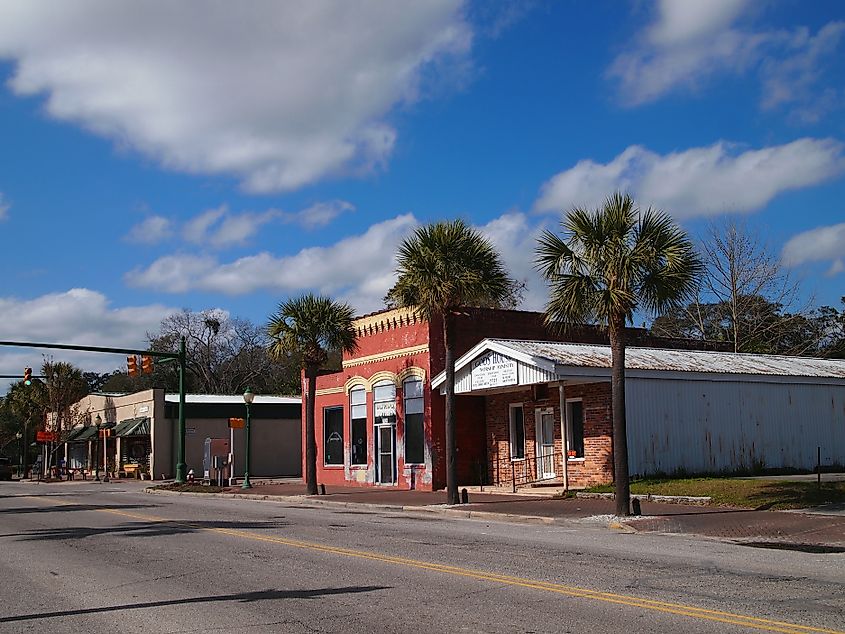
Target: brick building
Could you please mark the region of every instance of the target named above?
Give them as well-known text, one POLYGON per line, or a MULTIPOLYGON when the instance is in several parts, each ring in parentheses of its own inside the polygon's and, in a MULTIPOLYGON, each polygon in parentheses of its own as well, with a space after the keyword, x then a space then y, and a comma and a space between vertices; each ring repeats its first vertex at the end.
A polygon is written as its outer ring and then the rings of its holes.
MULTIPOLYGON (((346 484, 395 486, 401 488, 437 489, 445 487, 444 397, 432 387, 432 379, 444 370, 442 322, 421 320, 412 309, 393 309, 357 318, 358 352, 344 356, 340 372, 321 375, 317 380, 315 423, 316 427, 318 482, 325 484, 346 484)), ((456 398, 456 435, 458 482, 464 484, 503 482, 536 480, 535 474, 560 479, 563 471, 555 466, 564 454, 558 389, 543 382, 503 394, 488 390, 456 398), (516 416, 522 416, 520 426, 513 427, 516 416), (512 451, 524 458, 512 458, 512 451)), ((569 386, 564 407, 584 439, 570 459, 569 480, 574 486, 612 480, 609 382, 569 386)), ((542 313, 468 308, 456 320, 456 358, 468 352, 484 338, 578 342, 588 344, 606 344, 606 334, 588 326, 556 333, 545 327, 542 313)), ((629 329, 631 343, 646 345, 654 342, 643 329, 629 329)))

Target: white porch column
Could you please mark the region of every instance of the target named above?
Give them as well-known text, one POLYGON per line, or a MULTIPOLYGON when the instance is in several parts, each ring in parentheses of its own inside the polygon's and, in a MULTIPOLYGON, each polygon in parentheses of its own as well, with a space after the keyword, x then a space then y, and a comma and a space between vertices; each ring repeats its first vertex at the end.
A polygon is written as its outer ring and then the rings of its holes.
POLYGON ((566 406, 564 382, 561 381, 558 386, 561 429, 563 461, 563 480, 564 490, 568 492, 568 427, 566 417, 566 406))

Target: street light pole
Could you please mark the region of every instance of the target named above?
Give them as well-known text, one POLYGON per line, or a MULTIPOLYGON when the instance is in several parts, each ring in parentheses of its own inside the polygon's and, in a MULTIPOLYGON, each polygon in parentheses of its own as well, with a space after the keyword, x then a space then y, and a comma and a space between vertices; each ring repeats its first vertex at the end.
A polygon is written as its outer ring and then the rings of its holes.
POLYGON ((247 489, 252 488, 249 477, 251 450, 250 436, 251 428, 250 406, 254 399, 254 395, 248 387, 243 395, 246 408, 245 435, 245 470, 244 481, 242 485, 242 489, 247 489))
POLYGON ((95 419, 96 435, 95 465, 95 481, 100 481, 99 470, 99 460, 100 438, 102 419, 98 413, 95 419))

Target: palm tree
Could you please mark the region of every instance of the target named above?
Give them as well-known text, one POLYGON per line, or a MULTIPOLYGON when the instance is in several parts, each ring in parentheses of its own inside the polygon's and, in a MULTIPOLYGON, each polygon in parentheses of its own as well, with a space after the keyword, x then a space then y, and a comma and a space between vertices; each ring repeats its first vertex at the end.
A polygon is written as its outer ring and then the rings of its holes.
POLYGON ((354 311, 348 304, 336 302, 329 298, 308 293, 297 298, 289 299, 279 305, 277 314, 272 316, 268 325, 268 333, 271 338, 269 353, 274 360, 286 359, 289 354, 301 355, 304 372, 308 382, 306 402, 306 481, 308 494, 317 495, 317 477, 315 415, 316 378, 319 370, 325 363, 331 351, 351 353, 357 350, 356 334, 353 327, 354 311))
POLYGON ((625 326, 638 308, 660 314, 692 297, 703 267, 690 240, 668 215, 650 208, 642 214, 629 195, 617 192, 607 198, 602 207, 593 212, 574 207, 562 221, 563 238, 549 231, 543 231, 536 252, 536 266, 550 284, 550 298, 546 308, 546 323, 563 325, 596 322, 608 328, 613 368, 611 380, 616 511, 619 516, 629 515, 630 499, 624 389, 626 333, 625 326))
POLYGON ((512 300, 519 287, 508 275, 498 253, 490 242, 477 231, 459 219, 453 221, 430 224, 419 228, 400 245, 397 256, 397 281, 386 297, 389 304, 416 308, 423 318, 430 321, 435 317, 442 319, 445 357, 445 418, 447 497, 450 504, 459 504, 456 465, 454 412, 455 408, 454 382, 455 362, 454 318, 461 307, 500 306, 512 300))

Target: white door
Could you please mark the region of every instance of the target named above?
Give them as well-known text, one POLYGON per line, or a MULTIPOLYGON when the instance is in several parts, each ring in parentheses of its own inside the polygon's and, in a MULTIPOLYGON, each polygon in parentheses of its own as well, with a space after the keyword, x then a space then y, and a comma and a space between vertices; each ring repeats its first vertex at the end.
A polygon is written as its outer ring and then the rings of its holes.
POLYGON ((537 472, 537 477, 543 479, 550 479, 555 477, 554 442, 554 416, 552 408, 535 409, 536 432, 537 472))

